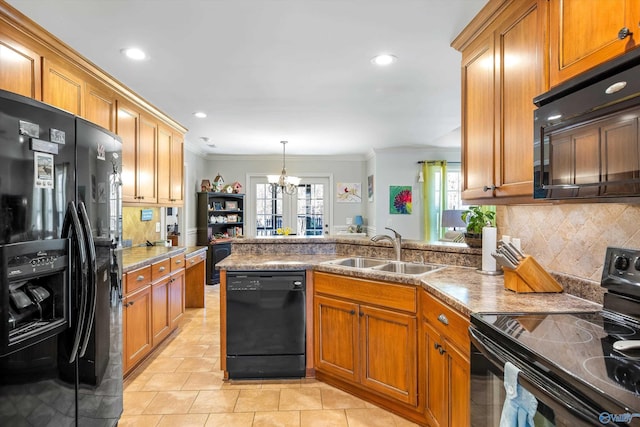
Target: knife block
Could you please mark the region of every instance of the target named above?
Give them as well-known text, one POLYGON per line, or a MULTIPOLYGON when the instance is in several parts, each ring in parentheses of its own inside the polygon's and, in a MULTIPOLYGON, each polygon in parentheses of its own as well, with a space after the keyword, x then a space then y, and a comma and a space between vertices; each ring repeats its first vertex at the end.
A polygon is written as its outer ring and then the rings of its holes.
POLYGON ((523 258, 516 269, 512 269, 503 266, 504 276, 504 287, 509 290, 519 293, 542 292, 563 292, 563 287, 545 270, 544 270, 534 258, 530 256, 523 258))

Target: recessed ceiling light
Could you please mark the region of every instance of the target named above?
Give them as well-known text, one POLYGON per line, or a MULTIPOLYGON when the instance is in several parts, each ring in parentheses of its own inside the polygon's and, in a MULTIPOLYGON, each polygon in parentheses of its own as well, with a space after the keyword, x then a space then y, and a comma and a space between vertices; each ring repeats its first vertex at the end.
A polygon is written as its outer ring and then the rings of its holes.
POLYGON ((143 60, 147 58, 147 56, 145 52, 138 48, 123 48, 125 49, 121 49, 121 53, 122 53, 129 58, 135 60, 143 60))
POLYGON ((383 66, 389 65, 397 61, 397 57, 393 55, 389 54, 381 54, 371 59, 371 62, 376 65, 383 66))
POLYGON ((207 114, 203 112, 194 112, 193 115, 198 118, 206 118, 207 116, 207 114))

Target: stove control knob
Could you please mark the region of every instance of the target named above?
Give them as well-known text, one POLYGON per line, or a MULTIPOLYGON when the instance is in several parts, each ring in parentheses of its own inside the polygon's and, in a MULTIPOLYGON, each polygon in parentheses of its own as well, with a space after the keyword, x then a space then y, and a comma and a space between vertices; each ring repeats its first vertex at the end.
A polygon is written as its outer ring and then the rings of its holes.
POLYGON ((640 271, 640 257, 637 257, 634 263, 634 266, 636 270, 640 271))
POLYGON ((623 255, 615 258, 614 263, 614 267, 618 270, 627 270, 629 266, 630 262, 629 258, 623 255))

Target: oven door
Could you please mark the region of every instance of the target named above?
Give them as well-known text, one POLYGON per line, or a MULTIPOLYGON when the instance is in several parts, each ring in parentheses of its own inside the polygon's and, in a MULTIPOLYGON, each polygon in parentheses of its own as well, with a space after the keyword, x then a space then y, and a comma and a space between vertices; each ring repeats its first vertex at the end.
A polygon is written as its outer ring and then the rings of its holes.
POLYGON ((478 427, 491 427, 500 425, 501 416, 506 396, 504 385, 504 367, 506 362, 510 362, 520 369, 518 376, 518 384, 533 395, 538 403, 534 418, 535 426, 549 426, 575 427, 579 425, 601 426, 605 424, 614 426, 620 424, 607 420, 600 421, 601 417, 607 415, 572 393, 567 387, 554 383, 539 370, 534 368, 531 363, 526 363, 515 354, 481 333, 477 328, 470 327, 471 349, 471 425, 478 427))

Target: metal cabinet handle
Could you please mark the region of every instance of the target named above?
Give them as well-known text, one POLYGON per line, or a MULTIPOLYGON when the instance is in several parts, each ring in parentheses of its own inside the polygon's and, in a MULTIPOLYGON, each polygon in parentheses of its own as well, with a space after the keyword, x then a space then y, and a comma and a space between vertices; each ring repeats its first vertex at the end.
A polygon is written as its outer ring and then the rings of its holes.
POLYGON ((355 310, 351 310, 350 313, 351 315, 355 315, 355 310))
POLYGON ((448 319, 444 314, 440 314, 437 319, 442 323, 445 325, 448 325, 449 323, 448 319))
POLYGON ((136 280, 139 281, 141 281, 145 279, 145 276, 144 275, 141 275, 137 276, 136 280))
POLYGON ((442 355, 447 351, 438 343, 434 343, 434 349, 438 350, 439 354, 442 355))
POLYGON ((497 189, 498 187, 496 185, 492 184, 491 186, 486 186, 486 184, 483 188, 483 192, 486 192, 490 190, 492 191, 497 189))
POLYGON ((166 268, 163 266, 162 265, 159 269, 159 272, 161 272, 165 271, 166 268))
POLYGON ((130 301, 132 302, 128 302, 124 304, 124 307, 128 307, 134 305, 134 302, 136 301, 130 301))
POLYGON ((182 262, 182 260, 176 260, 176 264, 181 264, 182 262))
POLYGON ((623 40, 627 37, 632 35, 633 33, 626 27, 624 27, 620 29, 618 33, 618 39, 623 40))

